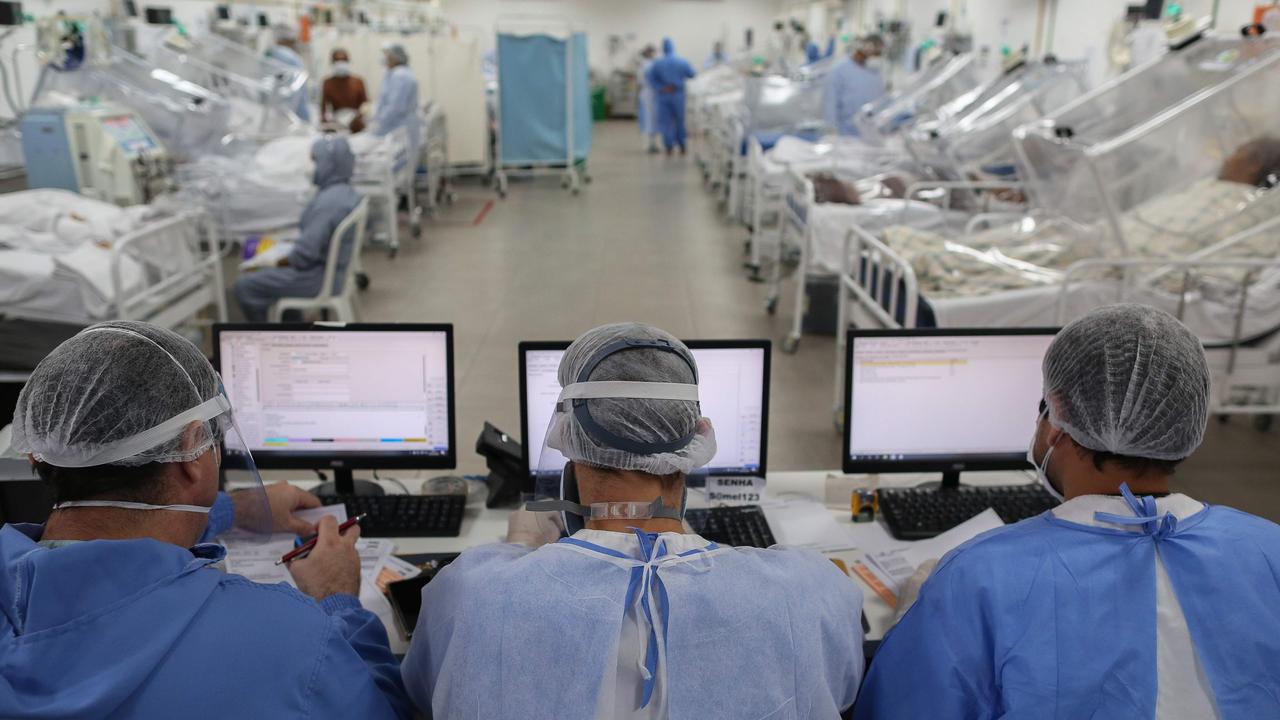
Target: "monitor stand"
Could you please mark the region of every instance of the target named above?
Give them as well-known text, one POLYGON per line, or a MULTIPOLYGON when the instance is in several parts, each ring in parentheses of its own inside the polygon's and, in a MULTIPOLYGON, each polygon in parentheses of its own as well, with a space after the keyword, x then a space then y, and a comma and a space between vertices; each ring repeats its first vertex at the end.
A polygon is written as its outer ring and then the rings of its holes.
POLYGON ((344 495, 373 496, 384 495, 385 491, 379 484, 373 481, 353 478, 352 470, 347 468, 336 468, 332 470, 334 479, 330 482, 324 482, 311 491, 315 495, 344 495))
POLYGON ((913 489, 933 490, 944 492, 957 491, 961 486, 960 479, 961 471, 957 470, 948 470, 942 472, 942 477, 940 481, 932 481, 926 482, 913 486, 913 489))

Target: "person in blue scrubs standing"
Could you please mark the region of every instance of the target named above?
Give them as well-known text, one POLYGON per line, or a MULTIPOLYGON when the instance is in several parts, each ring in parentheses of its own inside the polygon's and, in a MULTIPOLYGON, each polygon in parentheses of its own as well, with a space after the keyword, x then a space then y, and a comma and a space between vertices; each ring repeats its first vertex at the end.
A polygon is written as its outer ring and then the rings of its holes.
POLYGON ((714 431, 697 402, 698 368, 690 350, 670 334, 636 322, 602 326, 585 333, 562 355, 558 377, 563 390, 536 463, 560 478, 558 495, 513 514, 507 542, 465 550, 424 588, 420 618, 402 670, 410 695, 437 718, 592 720, 596 718, 835 718, 852 704, 863 666, 860 590, 821 554, 796 548, 722 547, 686 530, 683 520, 686 475, 710 462, 716 451, 714 431), (561 540, 557 522, 569 531, 561 540))
POLYGON ((657 93, 648 78, 648 72, 655 61, 656 50, 651 43, 643 48, 639 56, 637 112, 638 121, 647 151, 651 154, 658 154, 657 139, 660 135, 658 120, 657 93))
POLYGON ((664 57, 654 62, 646 73, 646 79, 655 88, 657 95, 658 119, 662 134, 666 153, 669 157, 677 147, 682 155, 687 152, 687 143, 685 117, 685 82, 697 75, 687 60, 675 54, 674 43, 668 38, 663 41, 664 57))
POLYGON ((1209 414, 1210 371, 1199 339, 1171 315, 1145 305, 1116 305, 1098 309, 1062 329, 1043 362, 1043 401, 1027 455, 1043 486, 1066 501, 1046 514, 982 534, 944 557, 898 625, 887 634, 858 697, 855 719, 1101 718, 1242 720, 1280 717, 1280 583, 1280 525, 1230 508, 1206 505, 1170 490, 1170 475, 1201 444, 1209 414))
POLYGON ((221 463, 243 468, 248 454, 233 454, 231 409, 217 373, 194 345, 171 331, 136 321, 96 324, 67 340, 41 361, 22 390, 14 416, 12 448, 26 455, 53 495, 55 505, 45 525, 3 525, 0 534, 0 718, 332 718, 407 718, 412 712, 382 622, 359 605, 360 563, 355 547, 359 527, 340 533, 332 517, 320 522, 316 550, 288 566, 298 588, 260 584, 218 569, 226 551, 209 540, 234 526, 289 533, 311 533, 314 527, 292 515, 294 510, 318 506, 318 499, 285 483, 228 493, 218 492, 221 463), (219 444, 226 443, 228 460, 220 460, 219 444))
MULTIPOLYGON (((290 26, 283 23, 272 28, 277 42, 266 52, 268 57, 291 67, 305 70, 306 66, 305 62, 297 50, 298 33, 290 26)), ((308 123, 310 119, 309 100, 309 83, 305 83, 299 92, 296 104, 292 109, 299 119, 308 123)))
POLYGON ((381 138, 402 127, 408 128, 410 150, 409 157, 416 158, 420 146, 421 124, 419 116, 419 86, 415 75, 408 65, 409 57, 404 47, 399 44, 390 44, 383 50, 387 70, 378 93, 371 125, 374 133, 381 138))
POLYGON ((844 136, 857 136, 859 132, 854 122, 855 115, 862 106, 879 98, 885 91, 885 84, 878 67, 884 48, 883 40, 877 35, 871 35, 861 40, 853 54, 837 62, 827 77, 824 93, 824 115, 827 126, 844 136))

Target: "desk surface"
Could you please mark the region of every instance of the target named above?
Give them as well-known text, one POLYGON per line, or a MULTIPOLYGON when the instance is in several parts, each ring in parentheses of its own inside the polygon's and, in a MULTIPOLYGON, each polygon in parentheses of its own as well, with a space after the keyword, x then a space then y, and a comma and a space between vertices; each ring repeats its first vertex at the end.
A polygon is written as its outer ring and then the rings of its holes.
MULTIPOLYGON (((808 498, 827 507, 837 524, 848 530, 855 545, 870 544, 887 540, 889 536, 881 522, 853 524, 849 508, 850 491, 858 480, 857 476, 846 476, 836 471, 769 472, 765 493, 770 498, 808 498)), ((459 536, 442 538, 394 538, 397 554, 460 552, 470 547, 504 540, 510 508, 485 509, 483 493, 471 492, 459 536)), ((855 577, 864 594, 864 608, 870 627, 867 640, 880 639, 893 624, 895 611, 861 580, 855 577)), ((964 483, 980 485, 1019 484, 1033 481, 1029 473, 1021 471, 973 472, 964 474, 964 483)), ((929 473, 879 474, 879 487, 907 487, 938 480, 937 474, 929 473)), ((316 486, 317 480, 298 480, 296 473, 273 472, 263 473, 267 481, 284 479, 306 489, 316 486)), ((416 492, 422 483, 421 479, 399 481, 381 480, 389 492, 403 492, 399 485, 416 492)), ((862 553, 857 550, 826 553, 849 564, 862 553)), ((690 492, 689 505, 695 507, 706 504, 700 493, 690 492)))

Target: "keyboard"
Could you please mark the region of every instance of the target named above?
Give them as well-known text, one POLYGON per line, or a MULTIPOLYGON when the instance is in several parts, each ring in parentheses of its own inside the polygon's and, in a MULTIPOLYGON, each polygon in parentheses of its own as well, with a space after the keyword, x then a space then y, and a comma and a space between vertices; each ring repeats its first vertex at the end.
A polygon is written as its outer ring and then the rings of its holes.
POLYGON ((1024 485, 945 488, 880 489, 878 493, 879 509, 891 534, 899 540, 915 540, 931 538, 979 514, 988 508, 993 508, 1005 523, 1012 523, 1038 515, 1056 506, 1057 500, 1037 484, 1024 485))
POLYGON ((344 504, 349 518, 363 513, 368 516, 361 523, 361 537, 454 537, 459 535, 467 496, 461 494, 441 495, 389 495, 319 495, 322 505, 344 504))
POLYGON ((687 509, 685 515, 685 519, 696 533, 713 542, 723 545, 736 547, 747 546, 765 548, 772 546, 776 542, 761 507, 756 505, 742 506, 687 509))

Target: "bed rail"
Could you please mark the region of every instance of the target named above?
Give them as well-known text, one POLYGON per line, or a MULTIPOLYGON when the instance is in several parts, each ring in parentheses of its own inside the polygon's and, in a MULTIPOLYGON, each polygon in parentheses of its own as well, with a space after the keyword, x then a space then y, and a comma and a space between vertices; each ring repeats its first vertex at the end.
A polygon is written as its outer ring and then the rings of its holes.
POLYGON ((842 256, 844 264, 839 276, 833 395, 833 412, 838 426, 842 415, 845 361, 846 330, 852 322, 862 326, 877 326, 885 328, 914 328, 917 321, 919 294, 917 278, 911 264, 871 233, 855 224, 846 234, 842 256))
POLYGON ((174 327, 193 316, 206 306, 214 306, 218 322, 226 322, 227 314, 220 247, 212 219, 206 211, 191 209, 146 225, 120 238, 111 248, 112 314, 119 319, 141 320, 167 327, 174 327), (191 253, 192 263, 176 272, 165 272, 162 263, 155 261, 155 247, 146 247, 151 241, 166 245, 180 243, 186 246, 181 251, 191 253), (124 282, 120 263, 127 253, 130 258, 144 266, 145 279, 141 287, 130 293, 124 282))

